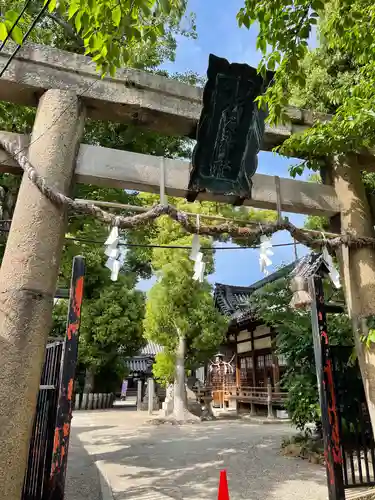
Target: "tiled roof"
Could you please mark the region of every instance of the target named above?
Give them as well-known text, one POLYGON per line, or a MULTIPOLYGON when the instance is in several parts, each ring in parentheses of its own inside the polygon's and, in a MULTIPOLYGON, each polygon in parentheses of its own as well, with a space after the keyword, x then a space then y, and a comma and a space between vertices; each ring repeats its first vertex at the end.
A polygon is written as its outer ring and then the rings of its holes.
POLYGON ((297 262, 291 274, 293 276, 298 276, 302 277, 306 279, 310 277, 315 275, 319 269, 323 269, 327 274, 329 270, 326 263, 321 253, 311 253, 306 255, 297 262))
POLYGON ((142 348, 137 356, 130 358, 125 359, 125 362, 131 374, 132 373, 136 372, 141 373, 150 373, 153 362, 156 354, 164 351, 163 346, 157 344, 152 342, 148 342, 145 347, 142 348))
POLYGON ((222 314, 230 317, 233 323, 240 323, 253 317, 253 314, 248 304, 250 296, 256 291, 273 282, 288 275, 293 276, 298 275, 306 278, 313 275, 325 262, 320 253, 311 253, 292 263, 284 267, 272 274, 248 287, 227 285, 219 283, 215 284, 214 296, 215 304, 222 314))
POLYGON ((148 342, 146 346, 141 349, 140 354, 140 355, 153 356, 154 356, 159 353, 164 351, 164 350, 163 346, 160 345, 153 342, 148 342))
POLYGON ((153 362, 153 358, 152 357, 140 356, 134 356, 136 357, 126 359, 125 361, 126 365, 130 372, 131 373, 137 372, 140 373, 150 373, 151 371, 152 366, 153 362))

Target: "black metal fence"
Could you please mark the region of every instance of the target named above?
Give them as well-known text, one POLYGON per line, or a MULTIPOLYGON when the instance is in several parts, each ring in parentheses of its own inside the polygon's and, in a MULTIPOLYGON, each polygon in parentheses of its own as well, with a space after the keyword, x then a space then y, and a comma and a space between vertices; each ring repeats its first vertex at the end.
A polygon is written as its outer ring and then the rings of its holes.
POLYGON ((51 344, 47 345, 39 392, 37 402, 36 412, 29 449, 28 463, 24 483, 22 500, 41 500, 48 487, 50 476, 57 407, 60 378, 60 371, 63 348, 63 342, 56 342, 51 344))
POLYGON ((375 443, 362 380, 357 360, 352 360, 353 347, 330 346, 330 356, 333 368, 336 402, 339 421, 340 441, 341 445, 343 480, 345 489, 375 485, 375 443))

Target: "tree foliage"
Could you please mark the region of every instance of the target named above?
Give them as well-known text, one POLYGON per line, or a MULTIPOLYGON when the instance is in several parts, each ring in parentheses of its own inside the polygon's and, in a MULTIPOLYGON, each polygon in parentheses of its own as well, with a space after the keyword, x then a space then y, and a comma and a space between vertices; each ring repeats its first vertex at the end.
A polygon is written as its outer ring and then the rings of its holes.
POLYGON ((177 329, 184 333, 187 344, 187 366, 191 368, 199 366, 222 343, 226 329, 227 323, 214 306, 210 285, 206 281, 202 283, 193 280, 193 262, 189 260, 188 255, 182 251, 176 251, 173 260, 160 267, 158 282, 153 286, 148 295, 145 320, 144 324, 146 336, 151 340, 163 345, 168 353, 174 353, 178 343, 177 329))
POLYGON ((341 154, 373 146, 375 126, 374 60, 375 12, 373 4, 368 0, 332 0, 325 2, 318 0, 283 1, 269 0, 262 2, 247 0, 238 17, 239 23, 249 27, 254 21, 259 23, 258 47, 264 56, 259 69, 263 73, 268 69, 277 69, 273 84, 259 100, 261 104, 269 106, 271 123, 282 119, 282 108, 293 100, 293 96, 311 98, 304 101, 306 106, 334 113, 330 121, 316 123, 312 129, 294 136, 284 144, 281 150, 284 154, 293 153, 307 159, 307 165, 316 169, 320 168, 319 157, 329 154, 341 154), (316 25, 321 47, 311 52, 308 46, 309 37, 315 33, 316 25))
POLYGON ((90 367, 90 371, 95 374, 96 387, 104 382, 109 373, 117 374, 117 380, 114 376, 118 386, 125 372, 124 358, 135 355, 144 344, 142 322, 144 315, 144 294, 134 288, 134 284, 126 275, 121 275, 118 281, 102 288, 98 287, 93 297, 87 300, 83 310, 80 341, 80 360, 86 367, 90 367))
MULTIPOLYGON (((310 311, 302 310, 293 310, 288 306, 293 295, 289 288, 289 283, 286 277, 264 287, 261 291, 252 294, 251 305, 256 311, 257 317, 270 326, 274 328, 277 333, 276 343, 277 353, 281 354, 286 359, 287 365, 286 371, 282 378, 283 388, 288 392, 287 408, 293 422, 297 427, 303 430, 306 424, 320 421, 320 414, 313 346, 310 311)), ((346 314, 333 314, 328 316, 328 329, 330 345, 353 345, 353 337, 350 321, 346 314)), ((326 296, 336 298, 339 292, 333 291, 330 285, 326 284, 326 296)))
MULTIPOLYGON (((188 36, 195 36, 194 17, 190 18, 185 29, 181 24, 186 12, 186 0, 48 0, 48 13, 41 22, 48 33, 39 33, 39 41, 49 44, 59 42, 59 33, 70 34, 70 40, 74 40, 73 48, 75 52, 80 51, 91 57, 100 73, 114 75, 117 69, 127 65, 140 64, 143 68, 145 58, 152 60, 152 67, 156 67, 161 62, 160 57, 169 59, 174 57, 175 45, 175 37, 177 33, 188 36), (59 28, 57 37, 51 30, 51 26, 59 28)), ((11 29, 23 6, 23 2, 6 0, 4 7, 4 14, 0 27, 0 40, 4 40, 11 29)), ((42 1, 33 2, 11 33, 11 37, 16 43, 21 44, 23 36, 35 15, 42 8, 42 1)))
POLYGON ((174 382, 174 378, 175 372, 175 357, 173 353, 167 352, 162 352, 156 354, 154 363, 152 369, 153 375, 157 381, 162 387, 166 387, 174 382))

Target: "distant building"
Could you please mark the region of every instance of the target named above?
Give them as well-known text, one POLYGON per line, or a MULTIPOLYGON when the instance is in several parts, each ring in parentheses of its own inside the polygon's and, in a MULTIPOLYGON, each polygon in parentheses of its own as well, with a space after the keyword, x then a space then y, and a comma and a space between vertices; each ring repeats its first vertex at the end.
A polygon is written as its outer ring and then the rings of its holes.
POLYGON ((277 330, 265 324, 257 318, 256 311, 252 310, 249 300, 253 293, 257 293, 267 285, 285 277, 300 276, 304 277, 314 275, 325 262, 321 253, 310 253, 261 280, 247 287, 216 283, 214 293, 215 305, 221 313, 229 318, 229 323, 226 341, 220 349, 223 360, 227 362, 232 359, 233 370, 226 370, 225 376, 220 376, 212 377, 207 372, 207 384, 212 386, 214 404, 217 399, 220 405, 229 403, 234 400, 243 405, 266 405, 268 396, 267 391, 271 390, 275 408, 282 407, 285 397, 280 388, 281 378, 286 369, 286 359, 277 353, 276 344, 277 330))
POLYGON ((143 347, 137 355, 132 357, 125 360, 126 365, 129 371, 128 378, 128 391, 136 390, 136 381, 139 380, 146 381, 148 377, 152 377, 152 366, 155 360, 156 353, 157 354, 164 351, 163 347, 157 344, 152 342, 148 342, 145 347, 143 347))
MULTIPOLYGON (((227 285, 218 283, 215 285, 214 296, 215 304, 220 312, 229 318, 229 325, 225 344, 220 348, 224 361, 232 361, 233 370, 221 377, 216 376, 211 378, 208 372, 207 377, 207 383, 212 386, 214 404, 228 405, 235 400, 240 405, 251 405, 252 409, 256 406, 267 404, 267 392, 272 388, 272 397, 275 402, 275 407, 282 407, 285 397, 280 388, 281 378, 286 369, 286 359, 277 353, 276 346, 277 331, 257 318, 256 311, 252 310, 249 304, 249 300, 253 293, 258 292, 267 285, 288 276, 292 276, 297 272, 302 275, 312 269, 319 264, 319 254, 309 254, 248 287, 227 285)), ((211 369, 211 374, 216 371, 211 369)))
POLYGON ((294 262, 263 279, 247 287, 227 285, 218 283, 215 286, 214 296, 215 304, 222 314, 230 318, 227 335, 226 350, 226 358, 234 356, 236 369, 234 379, 237 386, 260 387, 266 387, 269 380, 273 387, 279 386, 281 373, 285 368, 284 359, 276 355, 275 337, 276 333, 272 328, 258 320, 254 311, 250 308, 249 299, 254 292, 260 290, 267 285, 290 274, 296 266, 294 262))

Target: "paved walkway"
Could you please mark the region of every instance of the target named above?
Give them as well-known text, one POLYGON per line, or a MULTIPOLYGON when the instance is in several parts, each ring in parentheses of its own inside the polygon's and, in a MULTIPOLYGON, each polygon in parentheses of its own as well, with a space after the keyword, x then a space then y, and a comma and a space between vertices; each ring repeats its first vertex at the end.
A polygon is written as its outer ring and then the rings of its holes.
POLYGON ((69 459, 67 500, 98 500, 99 470, 112 487, 114 500, 216 500, 219 472, 223 468, 227 469, 231 500, 264 500, 268 499, 287 500, 327 500, 327 489, 324 468, 300 460, 284 457, 279 454, 280 442, 282 438, 293 433, 293 429, 283 425, 256 425, 243 421, 216 421, 180 427, 168 425, 149 425, 147 414, 123 409, 96 412, 74 412, 72 446, 69 459), (86 483, 91 481, 92 496, 84 496, 90 489, 86 483), (79 460, 83 460, 83 469, 79 470, 79 460))

